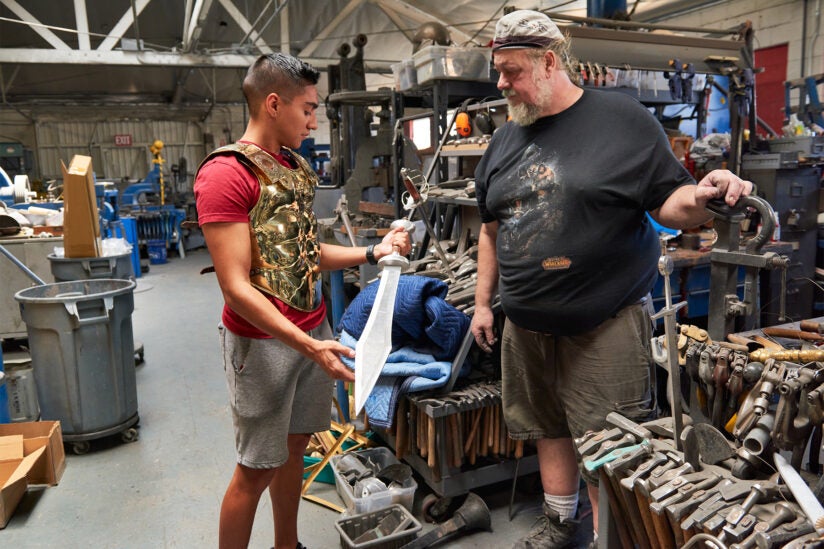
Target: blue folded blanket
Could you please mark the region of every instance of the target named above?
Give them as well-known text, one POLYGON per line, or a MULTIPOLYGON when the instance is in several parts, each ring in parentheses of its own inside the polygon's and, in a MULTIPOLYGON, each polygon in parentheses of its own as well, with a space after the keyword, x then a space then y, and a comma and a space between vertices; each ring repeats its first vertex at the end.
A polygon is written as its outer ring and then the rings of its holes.
MULTIPOLYGON (((365 403, 365 408, 371 423, 384 428, 390 428, 394 419, 398 396, 406 393, 436 388, 447 383, 451 373, 452 363, 470 324, 469 317, 444 301, 448 285, 441 280, 423 276, 408 275, 400 277, 393 316, 392 342, 394 347, 383 368, 375 387, 365 403)), ((368 319, 377 290, 378 281, 364 288, 346 309, 338 327, 341 343, 354 349, 368 319)), ((354 370, 354 360, 343 356, 343 362, 354 370)), ((462 367, 462 374, 467 368, 466 362, 462 367)))
MULTIPOLYGON (((444 281, 426 276, 404 275, 399 280, 393 316, 392 339, 393 349, 409 346, 419 351, 433 355, 436 360, 453 360, 471 320, 468 316, 443 300, 449 289, 444 281)), ((361 290, 345 311, 336 329, 339 333, 344 330, 355 338, 359 339, 368 319, 379 285, 377 281, 361 290)))

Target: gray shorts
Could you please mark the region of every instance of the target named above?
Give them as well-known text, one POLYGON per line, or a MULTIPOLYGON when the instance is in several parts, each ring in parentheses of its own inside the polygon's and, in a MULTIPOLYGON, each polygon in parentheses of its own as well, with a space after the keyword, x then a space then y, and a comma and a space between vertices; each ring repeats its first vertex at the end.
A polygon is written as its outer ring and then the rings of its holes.
MULTIPOLYGON (((219 330, 234 428, 238 463, 254 469, 268 469, 282 466, 288 460, 287 435, 312 433, 329 429, 331 415, 331 398, 334 382, 322 368, 279 340, 245 338, 232 333, 221 324, 219 330)), ((332 334, 326 321, 308 334, 316 339, 332 339, 332 334)))
MULTIPOLYGON (((512 439, 526 439, 580 437, 588 430, 598 431, 606 427, 605 416, 614 410, 631 419, 644 421, 653 413, 652 382, 654 372, 649 349, 651 326, 648 314, 644 306, 637 304, 625 308, 590 332, 575 336, 553 336, 521 329, 507 320, 503 331, 501 353, 504 414, 512 439)), ((581 472, 589 483, 597 483, 597 476, 581 472)))

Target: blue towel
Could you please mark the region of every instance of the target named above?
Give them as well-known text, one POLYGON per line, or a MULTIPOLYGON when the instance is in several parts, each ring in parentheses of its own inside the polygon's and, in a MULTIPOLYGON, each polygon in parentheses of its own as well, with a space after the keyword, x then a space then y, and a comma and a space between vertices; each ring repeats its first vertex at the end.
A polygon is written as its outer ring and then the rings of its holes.
MULTIPOLYGON (((469 317, 443 300, 447 290, 446 283, 438 279, 422 276, 409 275, 400 277, 393 316, 392 338, 393 348, 383 368, 375 387, 365 403, 365 408, 371 423, 384 428, 391 428, 399 396, 406 393, 436 388, 445 385, 450 377, 453 360, 469 327, 470 321, 469 317)), ((363 289, 346 309, 338 327, 341 343, 354 349, 368 319, 377 291, 378 281, 363 289)), ((343 363, 354 370, 354 360, 342 356, 343 363)), ((465 374, 469 365, 465 362, 462 366, 461 374, 465 374)))
MULTIPOLYGON (((470 324, 469 317, 444 301, 448 288, 444 281, 432 277, 412 275, 403 275, 399 280, 393 316, 392 338, 393 350, 407 346, 434 356, 436 360, 452 360, 457 353, 464 335, 470 324)), ((368 319, 379 285, 378 281, 364 287, 346 309, 336 330, 339 334, 344 330, 355 338, 359 339, 368 319)))

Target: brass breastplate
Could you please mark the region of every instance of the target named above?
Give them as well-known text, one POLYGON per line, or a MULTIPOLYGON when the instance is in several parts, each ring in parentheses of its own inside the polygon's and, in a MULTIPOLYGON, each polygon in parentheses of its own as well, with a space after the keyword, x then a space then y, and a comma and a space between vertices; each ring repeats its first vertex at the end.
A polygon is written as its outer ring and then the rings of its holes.
POLYGON ((299 165, 294 170, 283 166, 269 154, 254 145, 246 143, 236 143, 218 149, 210 155, 232 152, 237 154, 240 161, 254 173, 260 184, 260 198, 249 214, 252 258, 250 276, 251 284, 261 291, 271 295, 298 310, 311 311, 316 309, 322 296, 320 289, 320 249, 317 234, 317 223, 312 208, 317 177, 307 162, 297 154, 291 155, 299 165))

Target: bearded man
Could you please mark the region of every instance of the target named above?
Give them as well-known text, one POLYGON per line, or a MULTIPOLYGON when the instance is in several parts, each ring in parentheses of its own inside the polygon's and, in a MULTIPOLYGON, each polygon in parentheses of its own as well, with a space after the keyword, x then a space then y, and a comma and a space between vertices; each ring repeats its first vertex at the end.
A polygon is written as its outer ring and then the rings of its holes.
POLYGON ((478 345, 488 352, 496 341, 491 304, 498 293, 506 319, 501 339, 504 415, 512 438, 536 441, 544 497, 543 516, 529 534, 514 546, 518 548, 564 547, 574 543, 579 521, 577 516, 579 473, 586 481, 597 539, 598 515, 597 477, 583 469, 572 441, 589 431, 605 429, 607 413, 615 411, 631 419, 644 420, 654 413, 650 341, 649 296, 658 275, 659 240, 645 213, 664 226, 683 229, 699 225, 711 217, 704 207, 710 199, 723 198, 730 206, 752 191, 752 184, 725 170, 713 171, 697 183, 675 157, 661 125, 643 105, 620 92, 579 88, 569 53, 570 41, 546 14, 523 9, 504 16, 497 22, 493 48, 493 63, 499 74, 498 87, 507 100, 511 121, 496 131, 476 171, 477 199, 483 224, 479 236, 478 278, 472 331, 478 345))

